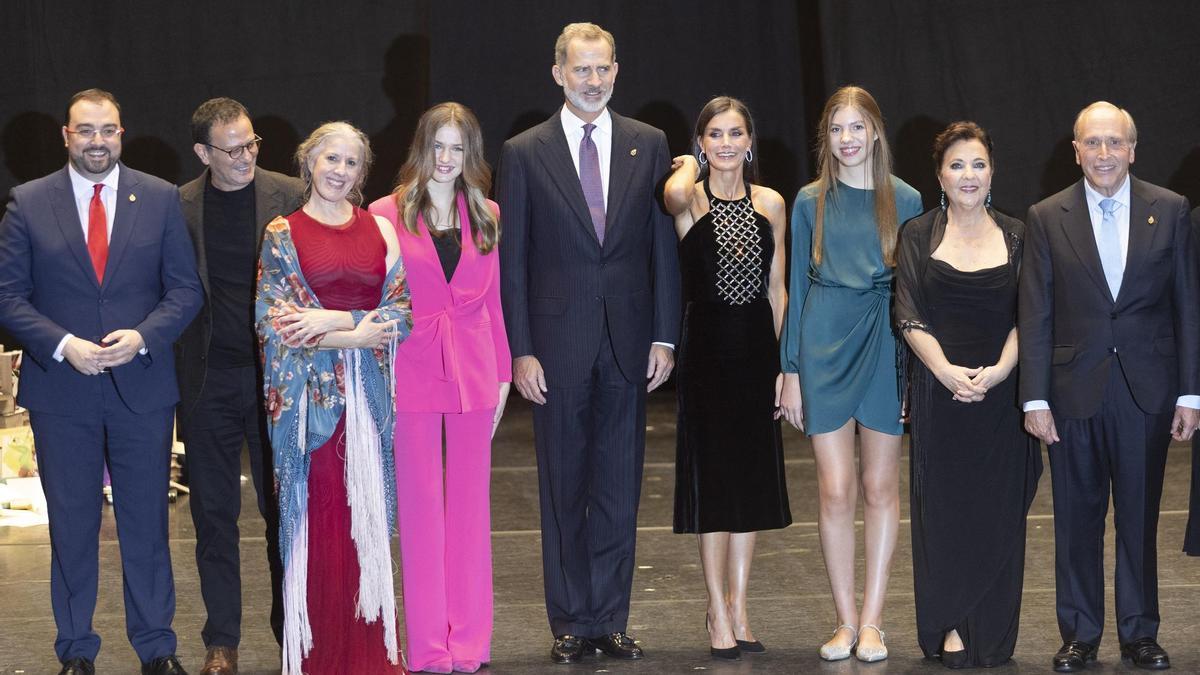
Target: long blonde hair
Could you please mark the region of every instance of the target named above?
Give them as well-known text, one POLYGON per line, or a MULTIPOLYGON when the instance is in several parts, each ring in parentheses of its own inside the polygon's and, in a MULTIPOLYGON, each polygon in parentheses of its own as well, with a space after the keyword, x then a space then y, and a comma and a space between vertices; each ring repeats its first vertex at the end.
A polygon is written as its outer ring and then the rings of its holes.
POLYGON ((814 265, 820 265, 823 258, 823 227, 826 202, 830 192, 836 199, 838 160, 834 155, 829 135, 832 117, 842 108, 853 107, 864 115, 871 133, 876 135, 869 154, 874 192, 874 207, 883 261, 889 267, 895 267, 895 253, 899 223, 890 175, 892 170, 892 157, 886 136, 882 114, 876 100, 863 88, 849 84, 837 90, 825 104, 818 126, 815 145, 818 163, 818 177, 812 184, 817 194, 812 244, 812 260, 814 265))
MULTIPOLYGON (((477 119, 470 109, 456 102, 445 102, 436 105, 425 112, 418 122, 406 161, 399 172, 393 194, 396 200, 398 211, 406 229, 414 235, 419 233, 416 217, 421 214, 427 224, 434 221, 433 208, 427 185, 435 170, 434 143, 437 131, 444 126, 450 125, 459 128, 463 144, 463 159, 462 170, 455 182, 455 190, 466 195, 473 234, 473 242, 480 253, 486 254, 496 247, 501 233, 497 217, 487 202, 486 196, 491 187, 491 169, 484 158, 481 128, 477 119)), ((450 223, 458 222, 458 208, 451 208, 450 223)))

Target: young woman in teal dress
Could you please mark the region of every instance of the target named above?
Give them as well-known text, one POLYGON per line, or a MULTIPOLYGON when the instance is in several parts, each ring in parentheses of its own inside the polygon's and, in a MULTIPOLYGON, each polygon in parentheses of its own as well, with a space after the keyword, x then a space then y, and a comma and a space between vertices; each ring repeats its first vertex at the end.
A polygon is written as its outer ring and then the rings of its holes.
POLYGON ((891 156, 878 104, 865 89, 848 85, 835 92, 825 105, 818 128, 818 178, 800 190, 792 212, 792 257, 789 290, 790 299, 781 345, 781 361, 784 379, 780 405, 785 420, 810 434, 817 468, 819 497, 819 532, 839 625, 819 653, 824 660, 842 660, 854 652, 861 661, 877 661, 888 657, 879 623, 899 524, 899 463, 902 427, 895 341, 889 311, 898 225, 922 212, 920 194, 891 173, 891 156), (864 497, 865 543, 865 583, 861 611, 855 600, 855 514, 860 478, 864 497), (855 432, 861 440, 859 466, 855 464, 855 432))

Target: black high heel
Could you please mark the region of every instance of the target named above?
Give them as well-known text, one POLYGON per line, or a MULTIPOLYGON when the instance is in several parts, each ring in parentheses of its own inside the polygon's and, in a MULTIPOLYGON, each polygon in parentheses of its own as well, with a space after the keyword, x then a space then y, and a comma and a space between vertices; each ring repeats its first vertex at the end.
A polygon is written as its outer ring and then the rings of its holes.
MULTIPOLYGON (((724 660, 735 661, 741 660, 741 651, 739 647, 743 641, 736 641, 738 644, 733 647, 727 648, 717 648, 710 645, 710 654, 712 658, 724 660)), ((709 632, 710 618, 706 612, 705 627, 706 632, 709 632)))
POLYGON ((737 645, 743 653, 764 653, 767 651, 765 647, 761 642, 756 640, 754 641, 736 640, 737 645))
POLYGON ((942 665, 950 669, 962 669, 967 667, 967 653, 965 649, 954 651, 941 651, 941 659, 942 665))

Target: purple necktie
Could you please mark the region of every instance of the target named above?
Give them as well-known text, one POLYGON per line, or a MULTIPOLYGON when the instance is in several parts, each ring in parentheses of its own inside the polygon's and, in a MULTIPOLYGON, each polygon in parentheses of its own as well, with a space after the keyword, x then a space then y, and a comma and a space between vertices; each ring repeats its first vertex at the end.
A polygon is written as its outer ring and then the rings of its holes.
POLYGON ((599 243, 603 246, 605 230, 605 208, 598 153, 597 147, 590 136, 596 125, 592 124, 585 124, 583 128, 585 133, 580 143, 579 152, 579 173, 581 185, 599 243))

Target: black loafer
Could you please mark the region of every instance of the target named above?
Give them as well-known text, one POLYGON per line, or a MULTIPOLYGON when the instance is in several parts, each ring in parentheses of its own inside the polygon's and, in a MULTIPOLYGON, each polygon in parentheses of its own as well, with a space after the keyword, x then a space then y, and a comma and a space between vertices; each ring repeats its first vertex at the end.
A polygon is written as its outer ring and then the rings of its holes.
POLYGON ((95 670, 93 661, 83 657, 74 657, 63 662, 59 675, 94 675, 95 670))
POLYGON ((157 658, 147 663, 142 664, 141 675, 188 675, 174 654, 157 658))
POLYGON ((635 660, 643 658, 644 654, 642 649, 638 646, 634 640, 622 632, 614 632, 598 638, 591 638, 587 641, 594 648, 613 658, 625 660, 635 660))
POLYGON ((576 663, 581 661, 585 655, 593 652, 585 639, 569 634, 564 634, 555 638, 550 654, 551 660, 555 663, 561 664, 576 663))
POLYGON ((1171 668, 1167 652, 1152 638, 1146 637, 1121 645, 1121 655, 1123 659, 1130 659, 1138 668, 1153 670, 1163 670, 1171 668))
POLYGON ((1083 670, 1088 662, 1096 660, 1098 647, 1081 641, 1074 640, 1065 642, 1055 655, 1052 661, 1054 672, 1075 672, 1083 670))

